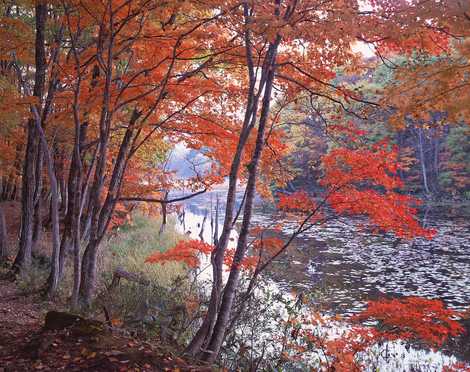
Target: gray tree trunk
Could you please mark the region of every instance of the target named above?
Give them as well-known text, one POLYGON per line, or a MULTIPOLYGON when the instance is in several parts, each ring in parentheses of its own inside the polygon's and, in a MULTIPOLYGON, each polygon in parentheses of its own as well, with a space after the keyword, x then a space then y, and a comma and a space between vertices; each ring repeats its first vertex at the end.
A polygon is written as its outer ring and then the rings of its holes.
POLYGON ((240 270, 240 264, 244 257, 246 252, 248 235, 251 222, 252 210, 256 189, 256 182, 259 162, 265 143, 265 130, 270 110, 270 102, 275 70, 275 63, 280 37, 278 36, 274 42, 270 44, 269 50, 267 56, 267 64, 264 66, 267 76, 258 128, 255 149, 249 167, 249 175, 246 190, 246 197, 242 224, 232 265, 227 283, 225 286, 222 299, 210 340, 202 356, 202 359, 209 362, 214 362, 219 353, 226 333, 239 280, 240 270))
MULTIPOLYGON (((21 229, 19 250, 13 265, 13 269, 16 273, 17 271, 30 268, 32 251, 35 207, 34 201, 36 182, 38 176, 36 164, 39 145, 35 121, 30 119, 27 126, 27 144, 25 152, 22 180, 22 206, 21 229)), ((47 4, 38 2, 35 8, 36 31, 35 40, 35 82, 33 94, 42 102, 44 91, 46 72, 45 32, 47 16, 47 4)))
POLYGON ((4 211, 2 207, 0 207, 0 264, 6 261, 8 253, 7 248, 8 237, 7 233, 7 229, 4 211))
POLYGON ((422 129, 418 127, 418 146, 420 158, 421 167, 423 182, 424 189, 426 193, 426 194, 430 194, 427 171, 426 162, 426 158, 424 152, 424 143, 422 129))

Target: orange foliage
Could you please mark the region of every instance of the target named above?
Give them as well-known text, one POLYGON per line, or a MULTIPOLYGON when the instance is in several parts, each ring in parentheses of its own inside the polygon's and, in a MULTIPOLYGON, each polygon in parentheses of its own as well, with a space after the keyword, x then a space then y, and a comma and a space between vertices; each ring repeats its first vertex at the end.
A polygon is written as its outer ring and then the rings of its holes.
MULTIPOLYGON (((259 261, 259 257, 255 256, 245 256, 242 260, 239 265, 239 269, 244 270, 250 270, 254 269, 257 265, 259 261)), ((224 261, 225 266, 226 264, 226 270, 229 271, 233 263, 235 251, 235 249, 227 249, 225 252, 224 261)))
POLYGON ((470 366, 469 366, 462 362, 456 362, 449 366, 444 366, 442 372, 470 372, 470 366))
POLYGON ((315 203, 309 195, 304 191, 297 191, 289 195, 283 194, 279 195, 279 200, 277 205, 279 209, 284 211, 299 212, 307 212, 312 211, 316 207, 315 203))
POLYGON ((453 310, 446 308, 444 303, 439 300, 434 300, 417 297, 405 297, 403 298, 385 299, 377 301, 369 301, 367 309, 356 315, 351 320, 358 321, 374 320, 378 321, 379 337, 388 340, 392 340, 396 339, 425 342, 431 346, 437 347, 442 345, 448 338, 457 336, 463 332, 463 327, 456 319, 460 314, 453 310))
MULTIPOLYGON (((318 327, 329 327, 329 321, 338 320, 327 318, 313 311, 309 319, 304 317, 291 319, 287 322, 293 329, 291 337, 294 341, 289 342, 289 349, 295 354, 311 349, 319 351, 328 358, 322 361, 322 366, 328 370, 348 372, 353 371, 361 371, 364 367, 356 356, 360 353, 375 345, 390 341, 400 340, 411 342, 421 342, 433 347, 439 347, 451 337, 456 337, 463 333, 463 328, 456 319, 461 315, 457 312, 446 308, 443 302, 439 300, 433 300, 417 297, 403 297, 405 298, 385 299, 369 302, 366 309, 349 319, 351 326, 339 336, 333 336, 318 331, 318 327), (357 325, 357 322, 376 321, 374 326, 357 325)), ((466 364, 457 364, 447 367, 446 371, 468 371, 466 364)))
POLYGON ((371 149, 361 148, 353 150, 342 148, 335 149, 323 157, 323 162, 325 174, 320 183, 328 189, 327 198, 328 202, 337 213, 348 215, 365 215, 379 229, 383 231, 390 231, 403 238, 412 238, 418 236, 430 238, 436 233, 432 230, 426 229, 421 227, 415 216, 417 212, 415 206, 419 204, 419 200, 399 193, 399 189, 403 187, 403 183, 397 174, 400 165, 398 161, 398 153, 396 149, 389 150, 386 143, 380 143, 371 149))
POLYGON ((211 253, 214 247, 199 240, 182 240, 173 247, 164 252, 156 252, 147 258, 144 262, 151 263, 157 263, 164 264, 169 261, 174 261, 183 262, 190 267, 195 268, 199 266, 198 254, 203 254, 207 255, 211 253))
POLYGON ((284 240, 274 236, 270 237, 263 237, 262 239, 258 239, 254 242, 253 247, 256 250, 260 250, 264 253, 268 253, 269 255, 273 255, 279 252, 279 250, 283 247, 285 243, 284 240))

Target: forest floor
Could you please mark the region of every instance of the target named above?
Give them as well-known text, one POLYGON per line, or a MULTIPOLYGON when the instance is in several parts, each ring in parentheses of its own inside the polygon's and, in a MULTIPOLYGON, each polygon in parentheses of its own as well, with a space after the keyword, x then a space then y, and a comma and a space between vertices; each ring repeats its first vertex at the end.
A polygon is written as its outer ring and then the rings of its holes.
MULTIPOLYGON (((131 336, 126 330, 105 326, 100 332, 75 332, 72 326, 57 330, 48 330, 45 326, 45 316, 49 310, 61 310, 60 305, 47 301, 39 295, 11 280, 6 267, 0 268, 0 372, 51 371, 212 371, 209 367, 192 366, 189 362, 175 355, 171 346, 154 341, 150 342, 140 338, 131 336)), ((0 205, 5 211, 8 231, 10 249, 17 245, 18 227, 20 223, 19 204, 15 202, 5 202, 0 205)))
POLYGON ((52 304, 39 300, 37 296, 30 295, 26 296, 18 290, 16 284, 8 280, 0 279, 0 372, 19 371, 159 371, 211 371, 206 367, 189 366, 188 362, 162 349, 158 345, 127 335, 123 332, 108 331, 93 333, 80 333, 69 327, 61 330, 47 330, 44 326, 44 320, 47 309, 52 304))

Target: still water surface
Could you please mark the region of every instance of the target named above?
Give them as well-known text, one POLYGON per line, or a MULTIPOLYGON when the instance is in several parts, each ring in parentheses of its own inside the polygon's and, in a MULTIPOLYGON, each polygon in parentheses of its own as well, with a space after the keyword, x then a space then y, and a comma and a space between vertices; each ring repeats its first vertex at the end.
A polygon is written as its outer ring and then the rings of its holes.
MULTIPOLYGON (((278 259, 268 273, 281 287, 320 292, 323 301, 327 301, 335 312, 346 313, 356 311, 361 308, 366 300, 383 295, 412 295, 430 298, 439 298, 455 309, 462 310, 470 305, 470 205, 448 206, 428 205, 421 210, 420 218, 425 226, 435 228, 438 232, 433 240, 419 239, 412 241, 401 240, 389 235, 372 234, 357 227, 362 221, 346 218, 341 218, 310 230, 297 239, 287 253, 278 259)), ((192 199, 185 204, 186 218, 195 220, 197 230, 202 225, 204 214, 208 215, 204 228, 205 235, 210 237, 210 204, 214 205, 214 194, 192 199)), ((254 212, 253 225, 270 226, 274 222, 283 224, 283 235, 288 236, 290 230, 296 227, 295 223, 284 219, 269 209, 258 206, 254 212)), ((221 215, 218 223, 222 222, 221 215)))
MULTIPOLYGON (((376 234, 357 228, 365 222, 358 219, 342 218, 330 222, 323 226, 316 227, 297 238, 287 252, 276 261, 265 274, 275 282, 277 287, 288 291, 293 289, 314 295, 325 311, 337 314, 348 315, 364 308, 367 300, 385 296, 417 296, 440 299, 455 310, 463 310, 470 307, 470 205, 449 206, 429 205, 422 208, 419 217, 424 226, 438 230, 433 240, 419 239, 409 241, 398 239, 390 235, 376 234)), ((197 239, 203 225, 204 240, 208 241, 213 233, 211 226, 211 209, 215 204, 215 194, 209 194, 187 201, 184 206, 186 222, 185 230, 197 239)), ((282 235, 286 238, 297 225, 270 209, 258 204, 253 217, 253 225, 266 226, 282 223, 282 235)), ((411 357, 411 352, 404 353, 419 363, 429 359, 433 361, 431 370, 440 370, 442 354, 417 352, 411 357)), ((448 352, 470 362, 470 347, 461 344, 451 346, 448 352)), ((219 216, 219 227, 223 221, 223 216, 219 216)), ((468 337, 463 343, 470 342, 468 337)))

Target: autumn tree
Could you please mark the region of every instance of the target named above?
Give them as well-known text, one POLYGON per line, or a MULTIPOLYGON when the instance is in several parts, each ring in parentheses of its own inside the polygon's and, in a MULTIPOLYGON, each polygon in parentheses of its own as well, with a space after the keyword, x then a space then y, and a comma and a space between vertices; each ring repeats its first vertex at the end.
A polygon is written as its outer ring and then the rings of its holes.
MULTIPOLYGON (((162 4, 150 1, 142 3, 109 1, 105 4, 78 2, 37 3, 34 15, 36 27, 32 32, 36 46, 34 63, 23 57, 18 40, 10 36, 4 48, 8 50, 16 74, 18 95, 13 103, 30 105, 30 113, 25 112, 28 137, 24 149, 22 235, 15 268, 27 268, 30 263, 35 222, 41 228, 43 185, 51 194, 50 210, 52 227, 53 257, 47 292, 53 296, 59 284, 67 252, 71 246, 74 253, 75 281, 72 302, 77 303, 80 296, 88 305, 92 297, 96 271, 95 263, 99 245, 109 226, 117 203, 138 201, 159 202, 158 193, 168 181, 156 174, 145 188, 135 182, 136 188, 129 187, 132 174, 126 176, 126 169, 132 169, 134 177, 145 168, 153 168, 156 164, 144 153, 166 147, 163 143, 187 139, 188 145, 199 148, 212 137, 227 134, 230 129, 230 119, 222 129, 218 123, 222 115, 215 110, 223 103, 223 99, 211 110, 208 103, 220 97, 220 87, 216 82, 222 78, 215 67, 223 61, 218 56, 228 49, 223 42, 228 35, 215 33, 214 23, 224 14, 224 9, 212 9, 210 4, 162 4), (129 185, 122 196, 121 188, 125 177, 129 185), (215 39, 219 39, 221 46, 207 47, 215 39), (80 245, 86 245, 84 256, 80 257, 80 245), (150 191, 157 194, 156 199, 144 194, 150 191), (34 68, 34 80, 31 76, 30 65, 34 68), (47 176, 43 177, 44 164, 47 176)), ((214 167, 208 175, 198 172, 183 185, 197 191, 220 179, 214 167)), ((13 4, 18 13, 31 12, 27 5, 13 4)), ((5 28, 4 36, 17 30, 5 28)))
MULTIPOLYGON (((232 311, 240 285, 241 271, 255 263, 254 278, 288 247, 293 238, 328 217, 320 211, 326 204, 337 214, 367 215, 376 228, 405 238, 432 233, 421 228, 414 218, 414 200, 399 193, 398 152, 384 142, 369 146, 358 141, 363 134, 354 122, 366 119, 372 108, 381 104, 335 80, 339 67, 346 73, 360 74, 362 57, 351 49, 357 41, 372 44, 381 59, 392 53, 406 53, 415 50, 436 55, 448 44, 444 16, 460 17, 461 9, 446 1, 372 1, 367 6, 355 0, 316 1, 306 0, 175 2, 112 0, 97 3, 88 0, 6 5, 0 47, 8 52, 8 71, 14 71, 12 104, 28 107, 22 112, 24 142, 4 143, 22 153, 22 232, 15 268, 28 268, 36 229, 40 232, 45 190, 50 193, 50 220, 52 227, 52 265, 46 293, 54 296, 60 283, 69 249, 73 252, 74 279, 72 304, 91 305, 97 273, 96 263, 101 241, 112 224, 115 210, 140 201, 165 205, 183 199, 167 197, 172 182, 198 195, 228 176, 228 185, 222 230, 214 247, 184 244, 150 261, 172 258, 186 259, 199 249, 211 254, 213 281, 207 313, 186 351, 212 363, 216 359, 234 315, 232 311), (299 227, 285 243, 263 239, 257 250, 271 252, 261 260, 248 260, 255 193, 270 197, 272 185, 285 187, 291 175, 282 162, 288 152, 281 123, 283 110, 299 99, 312 101, 320 119, 325 112, 339 122, 332 130, 342 144, 323 158, 323 193, 318 200, 300 190, 280 199, 281 209, 291 209, 299 215, 299 227), (179 141, 203 153, 213 164, 204 171, 195 168, 192 179, 176 182, 165 170, 158 157, 179 141), (34 47, 34 58, 24 50, 15 30, 24 27, 34 47), (241 220, 238 243, 233 252, 226 249, 238 216, 241 220), (236 193, 240 181, 246 184, 242 207, 236 210, 236 193), (13 14, 34 15, 34 29, 18 17, 11 20, 13 14), (226 284, 223 280, 224 263, 231 266, 226 284)), ((9 178, 17 165, 13 155, 5 180, 9 178)))
MULTIPOLYGON (((221 235, 212 253, 213 276, 214 280, 208 312, 201 327, 188 347, 188 353, 199 354, 203 360, 214 361, 218 354, 231 318, 231 313, 239 282, 241 266, 247 252, 248 241, 255 190, 261 179, 261 159, 265 151, 271 128, 276 126, 278 116, 271 112, 271 99, 278 99, 280 107, 300 94, 318 98, 326 98, 331 104, 331 109, 359 118, 363 117, 360 108, 358 111, 350 109, 350 102, 361 103, 366 107, 375 104, 364 99, 357 93, 330 82, 338 66, 349 66, 349 70, 357 69, 358 56, 351 52, 350 45, 359 39, 364 41, 378 39, 385 40, 389 47, 401 46, 400 41, 407 39, 406 49, 416 47, 431 48, 429 39, 433 33, 419 15, 423 8, 418 4, 374 3, 371 11, 362 11, 356 2, 335 2, 326 4, 319 2, 276 1, 268 4, 244 3, 229 14, 232 25, 238 26, 235 36, 243 42, 244 50, 241 61, 247 71, 245 112, 238 144, 230 170, 224 223, 221 235), (223 286, 221 273, 230 232, 234 224, 235 211, 234 200, 242 162, 242 155, 247 153, 249 160, 247 167, 246 185, 241 225, 227 283, 223 286), (246 144, 250 135, 256 138, 254 149, 247 148, 246 144), (407 18, 403 19, 404 8, 413 10, 407 18), (310 27, 320 32, 312 33, 310 27)), ((394 214, 391 219, 377 211, 370 210, 365 203, 356 204, 364 199, 360 188, 352 193, 353 199, 344 204, 342 200, 345 196, 339 192, 341 181, 337 182, 331 181, 339 212, 344 212, 343 205, 358 207, 352 213, 368 213, 378 226, 405 236, 424 233, 415 222, 411 224, 416 231, 405 229, 399 220, 413 221, 413 211, 409 206, 410 200, 392 192, 363 194, 377 197, 376 204, 389 203, 388 212, 399 206, 403 207, 399 216, 394 214)), ((399 185, 386 177, 376 181, 390 191, 399 185)), ((373 182, 378 175, 367 169, 368 162, 362 176, 373 182)), ((348 161, 349 154, 344 153, 347 164, 330 164, 334 167, 350 167, 354 160, 348 161)), ((361 154, 356 154, 367 161, 370 154, 361 154)), ((357 176, 352 176, 346 184, 350 185, 357 176)), ((340 178, 346 175, 331 171, 340 178)))

